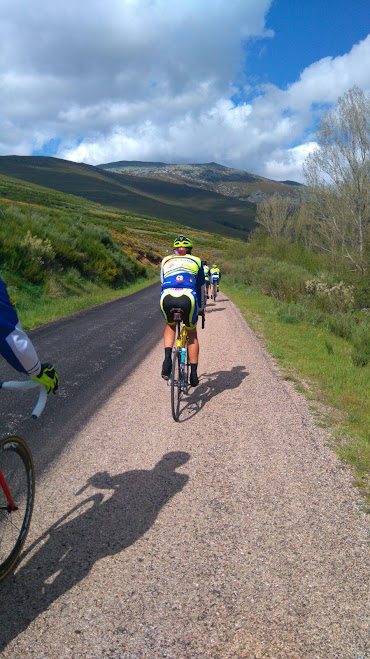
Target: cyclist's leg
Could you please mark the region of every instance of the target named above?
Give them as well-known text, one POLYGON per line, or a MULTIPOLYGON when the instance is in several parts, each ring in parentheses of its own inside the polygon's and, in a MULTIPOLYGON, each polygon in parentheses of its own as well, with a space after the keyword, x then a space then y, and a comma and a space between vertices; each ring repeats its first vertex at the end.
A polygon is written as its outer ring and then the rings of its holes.
POLYGON ((198 310, 196 294, 192 291, 188 291, 188 297, 191 303, 191 309, 188 318, 184 320, 188 335, 189 343, 189 358, 191 371, 190 376, 190 384, 194 387, 198 385, 199 381, 197 373, 199 354, 199 344, 196 325, 198 320, 198 310))
POLYGON ((191 364, 197 364, 199 357, 199 343, 197 335, 197 329, 195 328, 191 330, 187 328, 187 332, 189 340, 189 359, 191 364))
POLYGON ((176 307, 177 300, 171 295, 169 291, 164 291, 161 296, 160 303, 162 313, 166 321, 166 325, 163 336, 165 356, 162 366, 161 375, 164 379, 168 379, 171 373, 172 367, 172 349, 175 338, 176 328, 176 324, 172 322, 173 318, 170 313, 172 308, 176 307))
POLYGON ((167 323, 165 328, 163 337, 165 350, 167 348, 172 349, 175 338, 176 330, 176 324, 171 324, 167 323))

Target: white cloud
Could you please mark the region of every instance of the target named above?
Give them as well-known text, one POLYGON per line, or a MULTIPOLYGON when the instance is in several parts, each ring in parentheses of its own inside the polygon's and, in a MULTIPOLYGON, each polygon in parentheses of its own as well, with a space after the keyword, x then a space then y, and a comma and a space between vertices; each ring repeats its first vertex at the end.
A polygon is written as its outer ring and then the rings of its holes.
POLYGON ((320 105, 334 103, 339 96, 355 83, 367 92, 370 88, 370 36, 340 57, 323 59, 306 68, 298 79, 284 90, 268 84, 255 91, 255 100, 237 105, 230 100, 234 92, 233 83, 244 62, 243 39, 266 37, 264 18, 273 0, 90 0, 64 0, 63 4, 44 0, 2 0, 0 7, 0 126, 1 130, 0 153, 28 154, 55 138, 62 140, 57 156, 93 164, 124 159, 203 162, 212 160, 272 177, 301 179, 301 163, 315 140, 309 129, 320 112, 320 105))
POLYGON ((265 161, 265 165, 266 177, 276 180, 294 180, 302 182, 303 179, 300 173, 304 162, 308 155, 316 150, 318 146, 316 142, 309 142, 289 149, 278 149, 272 153, 270 159, 265 161))
POLYGON ((314 147, 313 137, 309 130, 318 113, 318 107, 332 103, 352 85, 357 84, 367 92, 370 88, 370 37, 354 46, 348 54, 335 58, 326 58, 313 64, 302 72, 300 79, 284 90, 271 85, 264 86, 261 93, 252 102, 236 105, 227 97, 216 99, 206 92, 203 96, 200 89, 194 89, 192 95, 175 98, 163 97, 152 105, 151 112, 147 116, 145 105, 135 110, 135 121, 116 126, 114 130, 85 141, 76 148, 60 151, 60 156, 79 161, 83 160, 95 164, 122 159, 161 160, 175 162, 203 162, 212 160, 251 171, 272 178, 302 180, 302 163, 314 147))

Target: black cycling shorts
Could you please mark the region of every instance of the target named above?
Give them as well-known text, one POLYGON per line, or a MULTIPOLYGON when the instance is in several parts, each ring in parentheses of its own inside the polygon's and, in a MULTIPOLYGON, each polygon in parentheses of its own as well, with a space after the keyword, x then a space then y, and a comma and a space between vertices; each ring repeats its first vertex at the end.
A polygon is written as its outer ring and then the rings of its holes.
POLYGON ((167 323, 171 324, 175 323, 174 319, 172 309, 182 309, 183 313, 183 321, 187 329, 194 329, 198 319, 198 314, 197 297, 194 291, 186 289, 184 292, 176 291, 177 294, 171 294, 171 289, 167 289, 162 292, 160 303, 162 312, 167 323))

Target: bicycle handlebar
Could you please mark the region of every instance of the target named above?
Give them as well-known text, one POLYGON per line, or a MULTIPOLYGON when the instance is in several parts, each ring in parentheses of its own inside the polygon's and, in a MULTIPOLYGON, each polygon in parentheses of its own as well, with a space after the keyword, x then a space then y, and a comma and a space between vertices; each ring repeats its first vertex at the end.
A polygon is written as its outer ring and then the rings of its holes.
POLYGON ((16 390, 21 389, 26 389, 39 388, 40 390, 38 400, 35 406, 31 415, 32 419, 37 419, 42 413, 45 407, 47 399, 47 391, 45 385, 31 380, 27 381, 12 381, 0 382, 0 388, 16 390))

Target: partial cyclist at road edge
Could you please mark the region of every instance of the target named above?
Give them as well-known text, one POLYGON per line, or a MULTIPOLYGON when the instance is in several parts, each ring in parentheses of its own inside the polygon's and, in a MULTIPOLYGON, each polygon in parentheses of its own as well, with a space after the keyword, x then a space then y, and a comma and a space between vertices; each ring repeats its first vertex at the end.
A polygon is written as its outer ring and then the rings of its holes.
POLYGON ((165 257, 161 264, 161 278, 162 288, 160 300, 161 310, 166 321, 166 325, 163 338, 164 342, 165 358, 163 362, 161 375, 166 380, 170 377, 172 366, 172 351, 176 330, 176 326, 171 309, 176 308, 181 308, 183 312, 183 319, 189 339, 189 357, 191 370, 190 375, 190 385, 194 387, 199 384, 197 371, 199 355, 199 344, 196 327, 199 313, 203 310, 204 302, 204 292, 205 280, 203 267, 200 258, 192 255, 193 244, 191 240, 181 235, 174 241, 173 248, 174 254, 165 257))
POLYGON ((29 337, 22 329, 15 309, 10 300, 6 286, 0 277, 0 353, 13 368, 19 372, 27 375, 32 379, 46 386, 48 394, 57 392, 59 378, 54 366, 49 363, 41 363, 34 347, 29 337))
POLYGON ((202 262, 205 278, 205 294, 207 299, 209 299, 209 295, 210 277, 210 269, 206 260, 202 260, 202 262))

